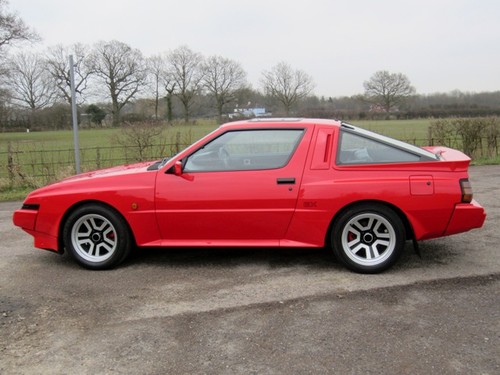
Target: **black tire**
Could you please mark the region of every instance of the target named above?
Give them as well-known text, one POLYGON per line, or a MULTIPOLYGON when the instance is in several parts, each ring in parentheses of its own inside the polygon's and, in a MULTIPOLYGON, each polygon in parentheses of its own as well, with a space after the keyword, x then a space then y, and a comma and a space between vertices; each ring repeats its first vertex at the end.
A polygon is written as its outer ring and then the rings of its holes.
POLYGON ((123 261, 127 257, 131 250, 133 243, 129 229, 127 224, 121 215, 111 208, 97 204, 90 204, 79 207, 71 213, 67 219, 63 229, 63 240, 66 249, 77 262, 82 266, 89 269, 100 270, 113 268, 123 261))
POLYGON ((400 217, 391 209, 381 204, 365 204, 352 207, 341 213, 335 220, 331 235, 333 252, 336 257, 348 268, 356 272, 370 274, 382 272, 392 266, 400 256, 403 250, 405 242, 405 229, 400 217))

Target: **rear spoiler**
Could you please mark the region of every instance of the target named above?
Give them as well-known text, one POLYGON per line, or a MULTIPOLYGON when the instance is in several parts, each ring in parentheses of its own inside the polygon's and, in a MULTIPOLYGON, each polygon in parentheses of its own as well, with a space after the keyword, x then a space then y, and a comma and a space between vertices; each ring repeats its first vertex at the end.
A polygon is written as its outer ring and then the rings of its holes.
POLYGON ((471 158, 462 152, 458 150, 446 147, 440 146, 428 146, 426 147, 422 147, 438 156, 440 161, 448 163, 453 170, 467 170, 471 160, 471 158))

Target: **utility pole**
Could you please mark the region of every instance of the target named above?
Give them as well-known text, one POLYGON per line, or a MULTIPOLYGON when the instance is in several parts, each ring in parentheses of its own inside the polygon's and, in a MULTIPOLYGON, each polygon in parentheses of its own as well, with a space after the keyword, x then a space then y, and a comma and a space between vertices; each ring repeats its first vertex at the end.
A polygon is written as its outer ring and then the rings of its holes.
POLYGON ((78 127, 77 110, 76 99, 75 86, 74 71, 74 67, 73 56, 71 55, 69 56, 70 74, 71 101, 72 113, 73 135, 74 144, 75 160, 75 165, 76 173, 80 174, 81 170, 80 169, 80 155, 79 150, 78 127))

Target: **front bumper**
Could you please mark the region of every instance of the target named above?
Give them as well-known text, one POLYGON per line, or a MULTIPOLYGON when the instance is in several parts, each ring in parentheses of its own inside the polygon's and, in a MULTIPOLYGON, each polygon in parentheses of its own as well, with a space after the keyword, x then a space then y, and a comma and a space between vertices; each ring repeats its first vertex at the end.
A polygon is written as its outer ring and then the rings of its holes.
POLYGON ((34 237, 34 246, 38 248, 55 251, 59 251, 58 238, 48 234, 36 231, 36 224, 38 213, 38 211, 34 209, 27 209, 23 208, 15 211, 13 217, 13 221, 14 225, 20 227, 25 231, 34 237))
POLYGON ((23 209, 25 208, 14 211, 13 220, 14 225, 18 226, 25 230, 31 230, 31 231, 35 230, 37 215, 38 217, 38 210, 32 209, 23 209))

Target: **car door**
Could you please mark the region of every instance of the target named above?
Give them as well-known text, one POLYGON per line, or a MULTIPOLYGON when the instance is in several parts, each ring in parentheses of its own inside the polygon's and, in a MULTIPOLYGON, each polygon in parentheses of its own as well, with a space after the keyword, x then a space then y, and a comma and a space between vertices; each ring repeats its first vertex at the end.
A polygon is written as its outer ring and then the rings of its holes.
POLYGON ((164 245, 208 245, 219 246, 235 244, 252 246, 265 244, 274 245, 284 236, 295 209, 310 137, 304 128, 292 129, 248 129, 226 132, 201 147, 183 160, 183 170, 181 174, 163 173, 158 176, 156 188, 156 206, 157 218, 164 245))

